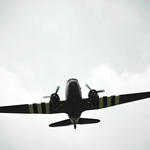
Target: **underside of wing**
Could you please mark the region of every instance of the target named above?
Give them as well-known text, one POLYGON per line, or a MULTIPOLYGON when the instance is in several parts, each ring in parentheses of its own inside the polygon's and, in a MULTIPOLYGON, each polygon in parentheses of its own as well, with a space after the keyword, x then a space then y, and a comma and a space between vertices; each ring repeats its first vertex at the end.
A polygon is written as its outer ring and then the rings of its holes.
POLYGON ((113 96, 107 97, 105 96, 100 98, 99 103, 99 109, 108 107, 117 105, 126 103, 133 102, 138 100, 142 100, 146 98, 149 98, 150 96, 150 92, 145 92, 141 93, 134 93, 121 95, 117 96, 113 96))
POLYGON ((22 105, 18 105, 4 106, 0 107, 0 113, 15 113, 30 114, 48 114, 59 113, 63 113, 65 112, 64 107, 65 105, 65 101, 60 101, 60 102, 56 108, 52 108, 50 104, 51 103, 44 103, 46 102, 41 103, 27 104, 22 105))
POLYGON ((132 102, 139 100, 145 99, 146 98, 150 98, 150 92, 145 92, 141 93, 134 93, 121 95, 115 96, 108 96, 110 97, 105 96, 100 98, 98 104, 99 105, 92 105, 92 104, 89 99, 84 99, 84 103, 83 107, 85 107, 82 109, 87 110, 100 109, 109 107, 121 104, 132 102))

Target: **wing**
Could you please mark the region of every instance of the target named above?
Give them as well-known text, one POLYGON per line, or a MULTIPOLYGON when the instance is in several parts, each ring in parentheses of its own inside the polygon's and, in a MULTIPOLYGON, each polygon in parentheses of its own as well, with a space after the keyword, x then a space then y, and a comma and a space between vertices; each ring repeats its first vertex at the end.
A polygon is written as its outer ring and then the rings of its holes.
POLYGON ((150 92, 145 92, 141 93, 136 93, 121 95, 115 96, 111 96, 109 97, 105 96, 100 98, 97 107, 96 105, 92 105, 89 99, 83 99, 83 108, 82 108, 84 111, 87 110, 100 109, 113 106, 126 103, 133 102, 139 100, 145 99, 146 98, 150 98, 150 92))
POLYGON ((49 104, 51 103, 44 103, 46 102, 40 103, 28 104, 20 105, 4 106, 0 107, 0 113, 15 113, 30 114, 48 114, 61 113, 65 113, 65 101, 60 101, 60 102, 57 107, 56 109, 52 109, 51 105, 49 104))

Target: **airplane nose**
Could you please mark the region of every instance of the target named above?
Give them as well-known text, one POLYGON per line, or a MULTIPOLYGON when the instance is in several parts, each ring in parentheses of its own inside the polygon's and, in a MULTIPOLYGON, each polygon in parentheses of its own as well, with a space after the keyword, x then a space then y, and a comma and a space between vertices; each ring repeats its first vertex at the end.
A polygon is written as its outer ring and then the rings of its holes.
POLYGON ((72 87, 76 87, 76 83, 72 82, 72 84, 71 82, 69 86, 72 87))

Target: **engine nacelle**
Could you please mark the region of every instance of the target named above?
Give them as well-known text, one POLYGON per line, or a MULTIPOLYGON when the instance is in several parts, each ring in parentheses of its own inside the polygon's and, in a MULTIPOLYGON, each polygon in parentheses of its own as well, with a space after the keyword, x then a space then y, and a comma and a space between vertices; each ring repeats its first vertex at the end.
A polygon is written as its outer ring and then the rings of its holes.
POLYGON ((50 97, 50 105, 52 109, 55 109, 58 105, 60 101, 60 98, 58 94, 57 93, 53 93, 50 97))
POLYGON ((89 91, 88 97, 90 101, 94 106, 98 106, 99 104, 99 96, 96 90, 93 89, 89 91))

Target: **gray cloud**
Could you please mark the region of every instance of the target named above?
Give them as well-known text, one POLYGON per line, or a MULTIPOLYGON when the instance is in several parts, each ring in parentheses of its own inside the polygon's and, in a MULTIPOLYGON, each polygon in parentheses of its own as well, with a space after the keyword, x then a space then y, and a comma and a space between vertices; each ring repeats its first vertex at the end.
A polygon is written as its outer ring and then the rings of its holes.
MULTIPOLYGON (((0 92, 0 105, 6 105, 13 104, 30 103, 43 101, 42 96, 52 93, 58 84, 62 87, 60 91, 60 95, 64 100, 65 81, 72 76, 78 78, 81 83, 84 97, 87 96, 88 91, 83 84, 88 82, 93 88, 105 88, 107 95, 138 91, 149 90, 149 62, 150 52, 149 54, 150 42, 149 1, 108 1, 99 0, 91 1, 66 1, 61 1, 57 0, 54 2, 45 0, 43 1, 10 1, 0 1, 0 92)), ((65 115, 36 115, 16 115, 0 114, 1 130, 0 143, 2 150, 13 149, 61 149, 94 149, 124 149, 148 150, 150 146, 149 144, 150 132, 149 128, 150 124, 149 117, 149 100, 143 101, 98 111, 86 112, 82 116, 100 118, 102 122, 96 125, 79 126, 75 132, 72 127, 52 129, 48 127, 48 124, 68 117, 65 115)))

